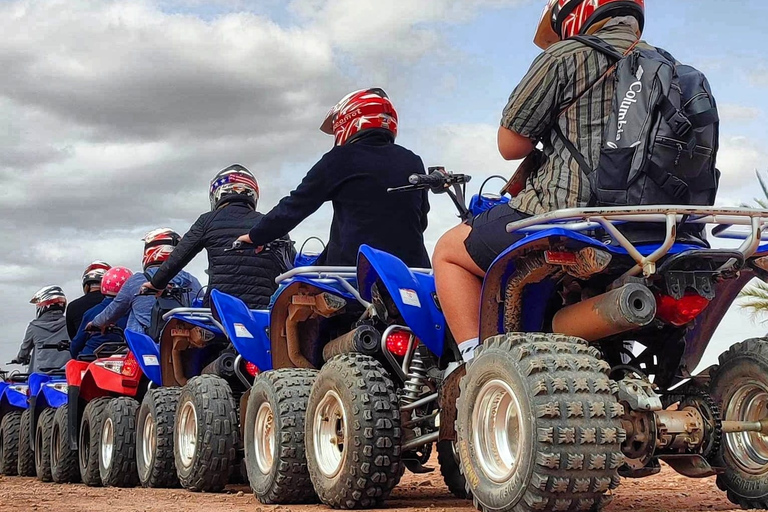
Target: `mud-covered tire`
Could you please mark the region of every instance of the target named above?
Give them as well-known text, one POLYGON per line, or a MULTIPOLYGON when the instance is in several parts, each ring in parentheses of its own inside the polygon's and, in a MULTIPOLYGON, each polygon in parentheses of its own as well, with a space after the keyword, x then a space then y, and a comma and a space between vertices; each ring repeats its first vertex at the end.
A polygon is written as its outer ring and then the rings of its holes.
POLYGON ((135 487, 139 482, 136 466, 136 421, 139 404, 135 399, 128 397, 118 397, 110 400, 105 407, 104 417, 101 430, 102 433, 99 446, 99 473, 103 486, 114 487, 135 487))
POLYGON ((449 490, 456 498, 463 499, 468 499, 469 497, 466 486, 466 480, 461 472, 456 445, 454 441, 444 440, 437 443, 437 456, 439 465, 443 480, 449 490))
POLYGON ((235 402, 229 384, 220 377, 213 375, 201 375, 193 378, 181 389, 174 427, 174 453, 175 465, 181 486, 191 491, 220 492, 227 484, 233 467, 237 460, 237 448, 239 444, 239 429, 235 402))
POLYGON ((13 476, 17 474, 18 458, 18 452, 20 439, 19 435, 22 411, 10 411, 5 414, 0 422, 0 474, 7 476, 13 476))
MULTIPOLYGON (((719 365, 712 374, 710 393, 720 409, 722 419, 726 421, 755 421, 765 418, 768 413, 768 339, 750 339, 734 345, 719 357, 719 365)), ((717 486, 726 493, 729 500, 745 509, 768 509, 768 437, 755 433, 741 433, 723 434, 716 462, 727 470, 717 477, 717 486)))
POLYGON ((250 391, 244 423, 244 434, 245 462, 250 485, 255 495, 263 504, 294 504, 314 502, 317 498, 307 467, 307 459, 305 449, 305 421, 308 399, 318 372, 310 369, 281 369, 262 373, 256 378, 250 391))
POLYGON ((623 412, 614 395, 617 385, 608 379, 609 365, 599 358, 599 352, 580 339, 561 335, 513 333, 490 338, 478 349, 461 382, 457 421, 458 447, 462 470, 475 505, 479 510, 500 512, 565 511, 573 512, 598 510, 611 499, 606 492, 619 484, 618 469, 624 460, 620 445, 626 436, 619 419, 623 412), (497 429, 492 436, 486 431, 497 425, 505 426, 504 430, 497 429))
POLYGON ((181 389, 176 387, 150 389, 146 394, 139 408, 137 421, 136 450, 137 469, 140 483, 143 487, 154 488, 171 488, 178 487, 179 483, 174 460, 174 429, 176 412, 181 389))
POLYGON ((105 397, 93 400, 86 405, 81 422, 78 438, 78 464, 82 482, 88 486, 97 487, 102 485, 99 469, 99 452, 102 426, 106 407, 111 398, 105 397))
POLYGON ((51 456, 50 460, 52 481, 56 483, 76 483, 80 481, 80 475, 77 450, 72 450, 69 443, 69 433, 68 404, 63 404, 58 408, 54 414, 51 434, 51 456))
POLYGON ((35 446, 34 455, 35 453, 35 463, 37 479, 43 482, 52 482, 51 465, 51 438, 55 409, 51 408, 45 408, 40 414, 38 418, 34 440, 35 446))
POLYGON ((31 410, 26 408, 21 415, 19 431, 19 444, 18 449, 17 472, 18 476, 28 477, 32 477, 36 476, 34 453, 30 441, 32 437, 30 434, 31 422, 31 410))
POLYGON ((371 357, 357 354, 335 356, 322 367, 312 388, 307 408, 305 431, 305 439, 309 473, 319 499, 330 507, 348 509, 380 507, 402 476, 400 415, 394 384, 380 363, 371 357), (331 425, 327 431, 322 428, 323 424, 331 425), (332 415, 337 420, 329 421, 332 415))

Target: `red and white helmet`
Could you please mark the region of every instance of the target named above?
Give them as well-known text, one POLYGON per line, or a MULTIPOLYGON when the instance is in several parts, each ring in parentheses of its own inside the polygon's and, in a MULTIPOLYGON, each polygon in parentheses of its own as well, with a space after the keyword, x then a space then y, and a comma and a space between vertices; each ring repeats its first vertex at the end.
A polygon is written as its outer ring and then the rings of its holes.
POLYGON ((149 232, 143 237, 144 245, 144 251, 142 263, 144 269, 151 265, 161 263, 167 260, 171 253, 181 240, 181 236, 170 228, 160 228, 149 232))
POLYGON ((117 295, 125 283, 133 274, 131 270, 125 267, 114 267, 107 271, 102 280, 101 289, 102 294, 113 297, 117 295))
POLYGON ((335 135, 335 145, 341 146, 349 142, 363 131, 374 129, 383 129, 391 132, 394 139, 397 135, 398 125, 398 118, 396 110, 385 92, 379 88, 372 88, 355 91, 345 97, 334 107, 329 111, 320 129, 325 133, 335 135))
POLYGON ((538 27, 534 40, 535 44, 543 49, 547 48, 557 42, 579 34, 584 34, 588 28, 598 22, 608 18, 629 15, 633 16, 638 20, 641 32, 644 24, 644 0, 548 0, 538 27))
POLYGON ((92 262, 85 270, 82 277, 82 283, 83 287, 90 284, 99 284, 101 281, 105 273, 111 268, 109 264, 100 260, 92 262))
POLYGON ((36 316, 38 317, 49 308, 55 305, 59 305, 62 309, 66 306, 67 302, 64 292, 59 286, 51 285, 42 288, 35 293, 30 301, 31 304, 35 304, 36 308, 36 316))

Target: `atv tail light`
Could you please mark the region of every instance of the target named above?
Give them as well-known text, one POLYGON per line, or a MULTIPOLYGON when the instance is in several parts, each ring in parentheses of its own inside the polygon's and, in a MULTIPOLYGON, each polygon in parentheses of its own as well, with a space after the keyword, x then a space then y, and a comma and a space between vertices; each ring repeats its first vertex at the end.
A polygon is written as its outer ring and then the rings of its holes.
POLYGON ((260 371, 258 367, 254 364, 250 362, 246 362, 245 368, 246 368, 247 373, 253 377, 255 377, 260 371))
MULTIPOLYGON (((386 339, 386 349, 392 354, 398 357, 403 357, 407 354, 409 345, 412 335, 410 332, 404 331, 394 331, 389 333, 386 339)), ((414 346, 417 341, 415 339, 414 346)))
POLYGON ((117 374, 121 374, 124 362, 124 358, 120 357, 121 358, 111 358, 100 360, 95 361, 94 364, 107 370, 117 374))
POLYGON ((656 298, 657 306, 657 317, 668 323, 679 327, 689 323, 697 317, 709 304, 709 300, 694 293, 687 293, 682 298, 678 299, 665 295, 657 294, 656 298))
POLYGON ((121 371, 121 374, 126 377, 135 377, 139 370, 139 365, 137 360, 132 352, 128 352, 127 356, 125 357, 121 371))

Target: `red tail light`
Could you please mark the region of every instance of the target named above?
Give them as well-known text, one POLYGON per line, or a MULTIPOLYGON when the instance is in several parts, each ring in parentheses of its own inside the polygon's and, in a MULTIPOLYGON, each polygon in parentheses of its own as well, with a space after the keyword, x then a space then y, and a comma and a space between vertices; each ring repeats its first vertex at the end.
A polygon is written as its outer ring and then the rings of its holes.
POLYGON ((129 352, 123 362, 121 373, 123 376, 133 378, 138 374, 139 369, 139 365, 137 360, 132 352, 129 352))
POLYGON ((250 362, 246 362, 245 368, 246 368, 247 373, 254 377, 260 372, 259 368, 254 364, 250 362))
POLYGON ((409 344, 412 334, 406 331, 394 331, 389 333, 386 340, 386 347, 389 352, 398 357, 404 357, 407 353, 409 344))
POLYGON ((657 317, 668 323, 679 327, 684 325, 695 319, 709 304, 709 300, 694 293, 688 293, 678 300, 666 295, 657 294, 657 317))

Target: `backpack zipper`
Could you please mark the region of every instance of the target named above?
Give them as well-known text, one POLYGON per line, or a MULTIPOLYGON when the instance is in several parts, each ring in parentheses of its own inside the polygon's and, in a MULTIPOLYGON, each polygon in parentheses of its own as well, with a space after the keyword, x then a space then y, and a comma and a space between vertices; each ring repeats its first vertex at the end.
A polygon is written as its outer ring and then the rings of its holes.
MULTIPOLYGON (((681 141, 675 139, 664 137, 657 137, 657 141, 664 146, 678 149, 679 153, 675 165, 679 162, 680 157, 687 144, 681 141)), ((694 152, 699 154, 703 156, 710 156, 712 153, 712 149, 704 146, 696 145, 694 151, 694 152)))

